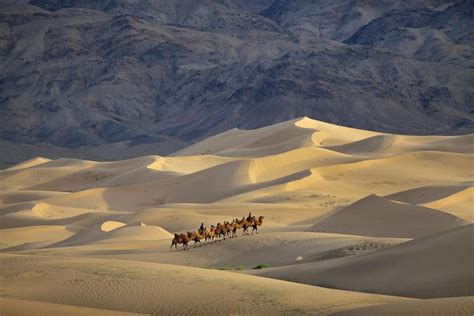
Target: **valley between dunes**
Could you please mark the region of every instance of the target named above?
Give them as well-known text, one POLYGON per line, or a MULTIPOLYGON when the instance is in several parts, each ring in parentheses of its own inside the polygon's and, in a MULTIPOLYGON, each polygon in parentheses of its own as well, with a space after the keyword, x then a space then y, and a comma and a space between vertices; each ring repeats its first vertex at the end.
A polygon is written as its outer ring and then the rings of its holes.
POLYGON ((0 171, 0 315, 199 315, 219 314, 292 315, 471 315, 474 310, 474 159, 474 135, 452 136, 411 136, 386 134, 332 125, 305 117, 255 130, 233 129, 199 142, 166 157, 148 156, 115 162, 99 162, 65 158, 53 160, 39 157, 0 171), (256 216, 265 216, 258 234, 230 238, 196 247, 169 249, 174 233, 197 230, 202 221, 206 226, 247 216, 250 211, 256 216), (267 265, 266 269, 252 269, 258 265, 267 265))

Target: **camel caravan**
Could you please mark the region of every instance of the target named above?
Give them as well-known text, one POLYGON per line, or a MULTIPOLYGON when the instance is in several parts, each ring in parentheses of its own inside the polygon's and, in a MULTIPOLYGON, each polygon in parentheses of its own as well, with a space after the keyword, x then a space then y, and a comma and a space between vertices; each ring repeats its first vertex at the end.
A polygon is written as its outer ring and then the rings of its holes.
POLYGON ((237 231, 243 228, 243 232, 242 236, 250 235, 249 228, 252 227, 251 234, 258 233, 258 227, 263 224, 264 215, 257 218, 250 213, 247 218, 244 217, 240 220, 236 218, 232 222, 224 221, 224 224, 219 223, 215 226, 211 225, 210 229, 205 227, 203 223, 201 224, 200 228, 196 231, 179 234, 175 233, 170 248, 170 252, 173 246, 177 249, 178 244, 182 244, 185 251, 187 249, 189 242, 194 241, 194 248, 198 244, 202 245, 201 240, 204 240, 205 243, 211 242, 212 243, 218 240, 237 237, 237 231))

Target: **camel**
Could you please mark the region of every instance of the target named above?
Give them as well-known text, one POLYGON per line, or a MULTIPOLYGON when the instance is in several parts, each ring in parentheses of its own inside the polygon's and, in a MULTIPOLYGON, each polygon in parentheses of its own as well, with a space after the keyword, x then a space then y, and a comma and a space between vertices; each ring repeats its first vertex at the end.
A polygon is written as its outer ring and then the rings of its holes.
POLYGON ((216 231, 216 227, 213 225, 212 224, 210 229, 206 229, 204 233, 205 237, 205 242, 209 241, 213 242, 216 235, 215 233, 216 231))
POLYGON ((196 247, 198 242, 201 246, 201 239, 205 238, 203 237, 205 236, 195 231, 192 232, 192 233, 188 231, 187 234, 188 239, 194 241, 194 247, 196 247))
POLYGON ((200 243, 201 243, 200 239, 201 240, 205 239, 206 235, 205 237, 205 231, 199 231, 195 232, 197 237, 199 238, 199 242, 200 243))
POLYGON ((261 226, 263 223, 264 216, 259 216, 259 218, 257 219, 254 218, 252 228, 253 226, 252 232, 252 236, 255 230, 258 235, 258 226, 261 226))
POLYGON ((234 223, 232 229, 232 238, 235 237, 237 237, 237 230, 242 228, 243 226, 243 220, 245 219, 240 220, 240 222, 237 218, 233 221, 234 223))
POLYGON ((255 218, 253 215, 250 220, 247 220, 247 218, 243 218, 243 236, 248 235, 249 235, 248 229, 249 227, 253 227, 255 218))
POLYGON ((230 237, 230 233, 232 228, 230 223, 228 221, 224 221, 224 224, 222 224, 218 223, 218 227, 220 224, 220 228, 218 231, 218 237, 222 236, 225 241, 226 237, 230 237))
POLYGON ((196 239, 199 239, 199 243, 201 243, 201 240, 205 239, 205 233, 203 230, 202 232, 198 230, 199 231, 194 231, 195 235, 196 235, 196 239))
POLYGON ((220 223, 217 223, 215 231, 215 238, 218 239, 219 239, 221 235, 224 235, 224 240, 225 238, 224 230, 225 226, 220 223))
POLYGON ((183 244, 183 249, 186 250, 189 240, 190 240, 186 235, 182 234, 179 235, 175 233, 172 243, 170 247, 170 251, 172 251, 172 248, 174 245, 176 250, 178 244, 183 244))
POLYGON ((226 235, 231 238, 233 238, 232 232, 234 224, 234 219, 233 221, 229 223, 230 222, 226 222, 225 225, 226 235))
POLYGON ((224 222, 221 233, 223 236, 224 241, 227 238, 225 237, 229 235, 229 232, 230 226, 228 221, 224 221, 224 222))
POLYGON ((240 220, 236 218, 230 222, 224 220, 224 224, 218 223, 216 226, 212 225, 210 229, 206 229, 203 231, 199 231, 187 232, 187 234, 179 234, 175 233, 170 248, 171 252, 174 245, 176 250, 178 244, 183 244, 183 249, 186 250, 190 241, 194 241, 194 247, 196 247, 198 243, 202 246, 201 240, 204 239, 206 243, 209 241, 213 242, 222 236, 224 240, 228 237, 232 238, 237 236, 237 230, 243 228, 243 236, 250 235, 247 228, 252 227, 252 236, 255 231, 258 235, 258 226, 262 226, 263 222, 264 216, 259 216, 257 220, 254 216, 247 218, 244 217, 240 220))

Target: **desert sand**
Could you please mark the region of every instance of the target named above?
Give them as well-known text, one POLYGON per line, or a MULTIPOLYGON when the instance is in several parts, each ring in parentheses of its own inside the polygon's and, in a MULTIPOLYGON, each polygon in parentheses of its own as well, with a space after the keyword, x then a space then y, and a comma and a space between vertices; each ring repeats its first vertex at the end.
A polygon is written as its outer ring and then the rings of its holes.
POLYGON ((339 316, 376 315, 405 315, 409 316, 426 315, 434 315, 438 316, 451 315, 472 315, 472 311, 474 310, 474 299, 471 297, 458 297, 454 298, 430 299, 421 301, 409 302, 399 302, 392 304, 384 304, 353 310, 333 314, 339 316))
POLYGON ((382 293, 400 296, 426 298, 469 296, 474 290, 474 277, 471 266, 474 247, 472 236, 474 232, 474 224, 468 225, 430 236, 413 240, 361 256, 354 256, 302 264, 295 267, 290 266, 268 269, 252 273, 270 277, 309 284, 322 285, 333 288, 343 288, 360 291, 382 293))
POLYGON ((474 210, 473 136, 414 136, 386 134, 333 125, 304 117, 255 130, 231 130, 204 140, 167 157, 149 156, 115 162, 100 162, 66 158, 53 160, 39 157, 0 171, 0 275, 1 289, 0 312, 4 315, 107 315, 115 312, 158 315, 175 314, 295 314, 326 315, 336 313, 345 315, 413 313, 434 314, 452 313, 469 316, 473 306, 474 210), (184 251, 182 245, 170 251, 171 240, 175 233, 197 230, 202 221, 206 226, 247 216, 250 211, 256 216, 265 216, 258 234, 243 237, 240 229, 236 237, 191 247, 184 251), (252 269, 262 264, 267 269, 252 269))

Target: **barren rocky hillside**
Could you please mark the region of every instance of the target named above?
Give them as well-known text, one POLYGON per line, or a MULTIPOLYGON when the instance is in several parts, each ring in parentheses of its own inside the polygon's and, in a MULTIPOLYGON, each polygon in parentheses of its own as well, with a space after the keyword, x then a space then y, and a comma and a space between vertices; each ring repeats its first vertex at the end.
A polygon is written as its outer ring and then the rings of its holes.
POLYGON ((42 0, 22 1, 0 0, 0 168, 39 154, 54 157, 65 156, 96 159, 112 159, 149 154, 168 154, 198 140, 234 127, 249 129, 306 115, 328 122, 365 129, 406 134, 461 134, 474 132, 473 115, 474 110, 473 1, 417 0, 413 1, 245 0, 238 1, 222 0, 195 1, 191 0, 42 0))

